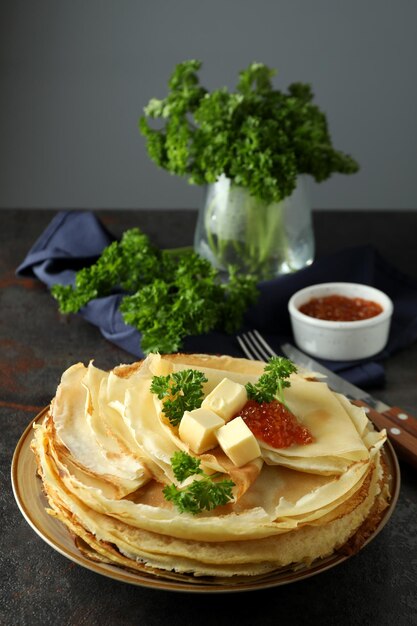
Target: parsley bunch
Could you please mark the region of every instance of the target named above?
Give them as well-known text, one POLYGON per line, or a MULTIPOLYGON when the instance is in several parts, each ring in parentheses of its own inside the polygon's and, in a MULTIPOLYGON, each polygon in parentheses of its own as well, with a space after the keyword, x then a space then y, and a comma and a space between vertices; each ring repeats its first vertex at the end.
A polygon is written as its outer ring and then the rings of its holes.
POLYGON ((236 185, 247 188, 252 196, 267 202, 279 202, 294 191, 298 174, 310 174, 319 182, 325 180, 334 172, 349 174, 358 171, 358 164, 353 158, 333 148, 325 114, 313 102, 313 92, 308 84, 294 83, 284 92, 273 88, 272 81, 275 72, 264 64, 254 63, 240 73, 236 91, 231 93, 225 88, 209 92, 199 84, 198 70, 202 67, 200 61, 190 60, 177 65, 170 79, 168 95, 162 101, 154 98, 149 101, 139 122, 140 131, 146 137, 148 154, 156 164, 174 174, 187 176, 190 183, 202 185, 215 182, 223 173, 236 185), (156 128, 149 122, 155 118, 163 123, 156 128))
POLYGON ((154 376, 150 388, 151 392, 156 394, 160 400, 164 400, 163 405, 163 410, 164 414, 169 420, 171 424, 175 426, 179 424, 185 411, 190 411, 200 407, 204 396, 203 391, 203 383, 208 381, 203 373, 197 370, 191 369, 187 369, 164 376, 154 376))
POLYGON ((152 245, 148 237, 138 229, 134 228, 125 232, 120 242, 114 242, 105 248, 97 262, 77 272, 74 286, 54 285, 50 291, 58 302, 60 311, 64 313, 76 313, 91 300, 117 292, 122 294, 119 307, 125 322, 138 330, 142 334, 141 347, 145 353, 158 351, 162 353, 177 352, 186 336, 205 334, 214 328, 233 333, 241 326, 244 313, 249 305, 256 300, 258 294, 253 277, 239 275, 230 267, 229 282, 222 282, 218 271, 213 268, 209 262, 190 250, 176 256, 175 251, 161 250, 152 245))
POLYGON ((291 374, 297 371, 296 366, 289 360, 283 357, 271 357, 265 367, 263 373, 256 384, 248 383, 245 386, 249 400, 252 399, 259 403, 266 402, 270 402, 276 398, 285 406, 285 402, 283 390, 291 385, 288 379, 291 374))
POLYGON ((109 295, 117 287, 128 292, 137 290, 142 285, 151 282, 161 263, 161 253, 156 247, 152 245, 148 237, 137 228, 129 230, 124 233, 120 242, 115 241, 105 248, 96 263, 88 267, 83 268, 76 273, 75 285, 54 285, 51 290, 52 295, 58 300, 61 313, 76 313, 92 299, 109 295))
POLYGON ((232 489, 235 483, 229 479, 225 479, 221 481, 214 481, 213 478, 217 477, 217 474, 209 476, 204 473, 200 466, 200 460, 182 451, 174 452, 174 454, 171 459, 171 463, 174 474, 177 480, 181 482, 190 476, 197 475, 201 475, 201 478, 194 480, 189 486, 182 488, 178 488, 175 484, 168 485, 163 489, 163 493, 166 500, 172 501, 180 513, 189 512, 194 515, 204 510, 210 511, 218 506, 226 504, 233 498, 232 489))

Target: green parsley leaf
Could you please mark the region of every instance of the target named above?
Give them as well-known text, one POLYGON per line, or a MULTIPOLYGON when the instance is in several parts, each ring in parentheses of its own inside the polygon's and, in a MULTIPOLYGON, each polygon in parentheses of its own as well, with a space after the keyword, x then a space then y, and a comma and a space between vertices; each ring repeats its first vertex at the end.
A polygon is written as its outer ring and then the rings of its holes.
POLYGON ((176 507, 180 513, 189 512, 194 515, 204 510, 211 510, 218 506, 223 505, 230 501, 233 497, 232 488, 236 485, 231 479, 224 479, 220 481, 214 480, 221 475, 217 473, 210 476, 206 475, 200 467, 200 460, 182 451, 176 451, 171 458, 171 464, 176 479, 181 482, 190 476, 196 475, 200 475, 200 477, 187 486, 180 488, 173 484, 164 487, 163 492, 165 499, 172 502, 176 507))
POLYGON ((235 184, 247 188, 252 196, 267 202, 278 202, 292 193, 295 188, 298 174, 311 174, 317 182, 327 179, 335 172, 351 174, 359 170, 358 162, 333 147, 325 114, 313 103, 313 92, 308 84, 292 83, 286 92, 274 88, 272 82, 275 71, 261 63, 253 63, 240 73, 235 93, 223 88, 209 92, 199 84, 200 61, 188 60, 176 66, 169 81, 167 96, 161 100, 153 98, 144 109, 144 113, 139 122, 140 131, 146 139, 148 155, 159 166, 174 174, 186 176, 191 184, 202 185, 216 181, 221 174, 225 174, 235 184), (163 125, 153 128, 153 120, 161 120, 163 125))
POLYGON ((270 402, 277 398, 281 403, 285 405, 283 389, 289 387, 291 383, 287 380, 293 372, 294 374, 297 370, 296 366, 289 360, 283 357, 271 357, 265 367, 263 373, 256 384, 248 383, 245 386, 247 393, 249 399, 253 399, 259 403, 266 402, 270 402))
POLYGON ((51 290, 52 294, 58 301, 62 313, 75 313, 92 299, 109 295, 115 289, 119 287, 127 291, 133 291, 152 280, 161 264, 161 252, 150 243, 149 238, 138 229, 134 228, 129 230, 124 233, 120 242, 115 241, 105 248, 96 263, 82 269, 76 273, 74 286, 54 285, 51 290))
POLYGON ((204 334, 214 329, 235 332, 242 323, 243 315, 249 305, 255 301, 258 295, 254 278, 237 276, 234 268, 230 268, 230 282, 222 282, 219 274, 209 262, 188 249, 179 251, 166 250, 162 251, 153 246, 147 236, 136 228, 125 232, 120 242, 114 242, 104 250, 97 262, 77 272, 74 286, 55 285, 51 290, 62 313, 75 313, 93 299, 107 296, 112 293, 121 293, 119 308, 125 322, 138 330, 142 334, 141 347, 145 353, 154 352, 168 353, 177 351, 181 348, 185 337, 204 334))
POLYGON ((233 498, 232 489, 234 485, 233 481, 226 479, 215 483, 210 477, 205 475, 202 479, 193 481, 187 488, 180 489, 173 484, 166 486, 163 490, 165 500, 172 501, 180 513, 189 512, 194 515, 204 510, 210 511, 218 506, 226 504, 233 498))
POLYGON ((190 476, 203 473, 203 471, 200 467, 201 461, 197 458, 190 455, 183 451, 176 451, 171 458, 171 463, 175 478, 180 482, 184 481, 184 480, 190 476))
POLYGON ((163 405, 163 410, 164 414, 169 420, 172 425, 177 426, 180 422, 185 411, 190 411, 200 407, 204 396, 203 391, 203 383, 208 381, 203 373, 197 370, 191 369, 187 369, 164 376, 154 376, 150 388, 151 392, 156 394, 160 400, 164 400, 163 405))

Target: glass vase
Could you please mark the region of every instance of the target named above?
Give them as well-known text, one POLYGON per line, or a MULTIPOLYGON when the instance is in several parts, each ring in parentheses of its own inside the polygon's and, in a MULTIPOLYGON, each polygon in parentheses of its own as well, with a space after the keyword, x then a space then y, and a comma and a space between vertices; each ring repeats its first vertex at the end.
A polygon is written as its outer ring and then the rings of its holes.
POLYGON ((241 273, 254 275, 257 280, 267 280, 282 274, 293 272, 311 264, 314 256, 314 239, 311 215, 311 206, 305 176, 299 176, 296 188, 292 195, 277 203, 268 204, 250 195, 247 189, 233 185, 227 177, 221 176, 216 183, 208 185, 203 203, 200 209, 195 233, 194 246, 195 250, 221 272, 226 274, 229 265, 235 265, 241 273))

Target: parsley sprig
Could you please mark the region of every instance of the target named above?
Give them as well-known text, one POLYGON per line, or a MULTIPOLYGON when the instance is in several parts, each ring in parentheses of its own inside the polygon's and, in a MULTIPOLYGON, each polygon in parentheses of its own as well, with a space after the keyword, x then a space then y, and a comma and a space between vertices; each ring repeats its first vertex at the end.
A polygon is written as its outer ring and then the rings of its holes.
POLYGON ((156 394, 159 399, 163 401, 163 413, 169 420, 172 425, 177 426, 180 422, 185 411, 190 411, 200 407, 204 396, 203 391, 203 383, 208 381, 203 372, 192 369, 186 369, 163 376, 154 376, 152 380, 150 389, 152 393, 156 394))
POLYGON ((203 474, 203 471, 200 466, 201 464, 201 460, 182 451, 176 451, 170 459, 173 472, 176 479, 180 482, 182 482, 192 475, 203 474))
POLYGON ((61 313, 76 313, 91 300, 117 293, 121 294, 119 308, 125 322, 141 332, 141 347, 144 353, 155 352, 167 353, 178 351, 182 346, 185 337, 204 334, 214 329, 223 330, 230 333, 236 331, 241 325, 247 307, 259 297, 254 278, 237 274, 233 268, 229 268, 229 281, 222 282, 219 272, 213 268, 209 262, 190 250, 181 251, 161 250, 152 245, 148 237, 138 229, 134 228, 125 232, 120 242, 114 242, 104 249, 97 262, 76 272, 75 285, 54 285, 50 292, 57 299, 61 313))
POLYGON ((201 476, 186 487, 180 488, 173 484, 164 487, 163 492, 165 499, 172 502, 176 507, 180 513, 190 512, 194 515, 199 513, 204 510, 210 511, 218 506, 226 504, 233 498, 232 489, 235 484, 232 480, 226 479, 219 481, 212 480, 220 474, 215 474, 211 476, 205 474, 200 467, 200 460, 182 451, 177 451, 171 458, 171 462, 174 474, 177 480, 181 482, 190 476, 197 475, 201 476))
POLYGON ((152 245, 148 237, 137 228, 126 230, 119 242, 115 241, 105 248, 96 262, 89 266, 83 268, 76 273, 74 286, 56 284, 51 289, 51 293, 57 299, 61 313, 76 313, 92 299, 109 295, 117 288, 127 292, 135 291, 142 285, 151 282, 161 263, 161 253, 156 247, 152 245))
POLYGON ((245 385, 248 397, 260 403, 265 402, 270 402, 277 398, 281 403, 285 405, 284 393, 284 389, 290 387, 290 382, 287 380, 291 374, 297 371, 296 366, 289 360, 283 357, 271 357, 265 367, 263 373, 256 384, 248 383, 245 385))
POLYGON ((261 63, 253 63, 240 73, 235 93, 222 88, 210 92, 200 85, 198 73, 202 64, 199 60, 189 60, 177 65, 169 81, 168 95, 163 99, 151 98, 139 123, 140 132, 146 137, 148 154, 155 163, 173 174, 187 176, 190 183, 200 185, 215 182, 223 173, 236 185, 247 188, 252 196, 268 202, 278 202, 292 193, 295 188, 298 174, 310 174, 318 182, 326 180, 334 171, 350 175, 360 168, 353 158, 333 147, 325 114, 313 102, 314 95, 309 84, 292 83, 286 92, 273 88, 272 81, 275 71, 261 63))

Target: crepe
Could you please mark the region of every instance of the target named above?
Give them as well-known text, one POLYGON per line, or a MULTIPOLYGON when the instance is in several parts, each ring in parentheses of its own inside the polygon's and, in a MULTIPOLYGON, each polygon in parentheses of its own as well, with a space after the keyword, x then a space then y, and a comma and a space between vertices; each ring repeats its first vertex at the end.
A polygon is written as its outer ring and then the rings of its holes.
POLYGON ((164 418, 162 402, 150 390, 152 377, 190 368, 201 370, 207 378, 204 388, 205 396, 225 377, 242 384, 257 381, 266 364, 225 356, 193 355, 150 355, 144 362, 116 367, 110 374, 90 365, 75 364, 64 373, 49 413, 42 424, 36 427, 33 447, 51 512, 103 559, 124 566, 216 576, 253 575, 289 565, 304 563, 329 554, 347 541, 376 508, 381 509, 388 503, 381 452, 386 433, 374 431, 364 411, 329 389, 324 383, 314 382, 301 375, 291 375, 291 385, 285 392, 285 401, 300 423, 308 428, 313 437, 312 443, 275 449, 260 440, 261 456, 241 467, 235 466, 219 446, 199 456, 204 473, 219 472, 234 482, 233 499, 228 504, 196 514, 180 513, 163 495, 165 485, 179 484, 172 469, 171 458, 175 451, 191 452, 175 428, 164 418))

